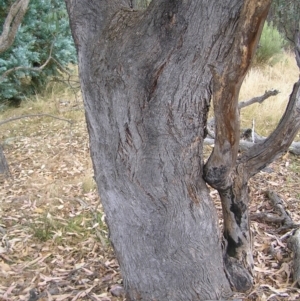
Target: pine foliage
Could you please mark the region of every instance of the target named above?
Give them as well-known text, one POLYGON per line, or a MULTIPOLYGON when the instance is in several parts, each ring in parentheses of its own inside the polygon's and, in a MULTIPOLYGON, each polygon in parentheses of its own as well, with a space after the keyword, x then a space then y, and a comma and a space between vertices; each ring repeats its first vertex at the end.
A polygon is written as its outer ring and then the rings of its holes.
MULTIPOLYGON (((40 67, 47 60, 52 49, 51 55, 61 66, 65 68, 71 63, 76 63, 76 53, 69 27, 69 23, 64 1, 58 0, 31 0, 29 6, 28 10, 18 31, 14 44, 5 52, 0 55, 0 78, 3 73, 15 67, 22 66, 27 68, 40 67)), ((25 98, 42 90, 49 79, 55 76, 60 76, 59 65, 52 60, 41 72, 23 69, 12 72, 7 76, 0 80, 0 104, 9 101, 20 102, 25 98)), ((14 1, 0 0, 0 7, 4 9, 0 14, 0 29, 2 32, 2 26, 9 8, 14 1)))

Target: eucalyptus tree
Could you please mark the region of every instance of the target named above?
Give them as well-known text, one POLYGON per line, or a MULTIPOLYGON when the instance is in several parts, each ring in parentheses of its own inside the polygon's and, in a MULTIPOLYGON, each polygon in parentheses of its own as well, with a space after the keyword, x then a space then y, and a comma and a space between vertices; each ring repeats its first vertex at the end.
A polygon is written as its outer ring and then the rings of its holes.
POLYGON ((288 148, 300 126, 299 111, 299 82, 295 84, 286 112, 277 128, 265 141, 240 155, 238 153, 240 132, 238 101, 239 90, 251 63, 271 1, 242 0, 153 0, 148 7, 142 9, 134 5, 134 1, 118 0, 66 0, 71 29, 77 50, 81 84, 85 107, 95 177, 107 220, 111 240, 121 269, 128 300, 216 300, 230 298, 232 290, 245 291, 251 288, 253 263, 248 210, 248 180, 288 148), (213 151, 205 164, 203 156, 203 148, 209 108, 212 101, 214 106, 216 139, 213 151), (221 197, 224 223, 223 236, 219 230, 216 210, 210 196, 208 184, 217 189, 221 197))

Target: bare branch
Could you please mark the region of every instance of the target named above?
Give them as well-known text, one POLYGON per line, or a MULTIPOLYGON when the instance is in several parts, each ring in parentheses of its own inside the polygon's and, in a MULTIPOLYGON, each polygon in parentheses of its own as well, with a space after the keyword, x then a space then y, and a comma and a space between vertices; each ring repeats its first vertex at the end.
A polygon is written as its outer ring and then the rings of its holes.
POLYGON ((215 131, 216 137, 215 146, 212 153, 204 167, 204 178, 207 183, 218 190, 231 185, 233 180, 231 174, 234 168, 239 148, 239 126, 238 97, 240 88, 244 78, 250 66, 251 59, 255 52, 260 36, 269 8, 271 1, 266 1, 259 7, 250 2, 245 1, 245 5, 241 13, 243 21, 239 23, 240 29, 239 33, 236 37, 231 49, 230 55, 222 63, 218 63, 217 67, 209 65, 213 76, 213 102, 215 114, 215 131))
POLYGON ((4 78, 8 76, 10 73, 21 70, 26 70, 30 71, 41 72, 48 64, 51 60, 52 60, 59 65, 59 69, 61 66, 56 60, 52 58, 52 54, 53 44, 52 44, 50 49, 50 53, 48 58, 47 59, 44 63, 44 64, 39 67, 30 67, 20 66, 12 68, 6 71, 1 75, 0 80, 0 84, 4 79, 4 78))
MULTIPOLYGON (((280 93, 280 92, 281 91, 272 89, 273 90, 267 90, 263 95, 252 98, 250 100, 239 102, 238 107, 240 109, 244 108, 251 105, 255 103, 261 103, 267 99, 272 96, 274 96, 280 93)), ((214 139, 215 138, 215 134, 214 130, 215 126, 215 118, 211 118, 207 123, 207 127, 206 129, 209 137, 214 139)))
POLYGON ((257 97, 255 97, 247 101, 239 102, 239 106, 238 104, 239 109, 241 109, 247 106, 251 105, 255 103, 261 103, 265 100, 271 96, 274 96, 280 93, 280 91, 278 90, 267 90, 269 91, 264 91, 266 92, 262 95, 257 97))
MULTIPOLYGON (((254 140, 256 141, 255 143, 249 140, 245 140, 241 139, 239 143, 239 150, 242 152, 250 151, 248 150, 253 147, 253 146, 258 143, 262 143, 268 138, 260 136, 258 136, 255 132, 255 136, 259 138, 254 140)), ((288 150, 291 153, 297 156, 299 156, 300 154, 300 142, 292 142, 288 150)), ((215 142, 214 138, 207 137, 209 138, 205 138, 204 143, 206 145, 208 145, 213 146, 215 142)))
POLYGON ((262 143, 256 144, 247 152, 238 159, 238 164, 243 164, 245 169, 249 172, 248 176, 251 177, 262 169, 276 158, 282 154, 287 151, 299 130, 300 126, 300 80, 294 86, 288 105, 284 114, 277 127, 269 137, 262 143))
POLYGON ((29 0, 18 0, 13 3, 13 4, 10 9, 3 26, 3 31, 0 37, 0 53, 4 52, 5 51, 13 44, 18 28, 21 23, 24 16, 27 10, 29 2, 29 0))
POLYGON ((0 122, 0 126, 10 122, 25 118, 38 117, 50 117, 59 120, 68 122, 69 124, 73 124, 73 121, 59 117, 55 116, 56 115, 46 114, 32 114, 28 115, 25 115, 8 119, 0 122))

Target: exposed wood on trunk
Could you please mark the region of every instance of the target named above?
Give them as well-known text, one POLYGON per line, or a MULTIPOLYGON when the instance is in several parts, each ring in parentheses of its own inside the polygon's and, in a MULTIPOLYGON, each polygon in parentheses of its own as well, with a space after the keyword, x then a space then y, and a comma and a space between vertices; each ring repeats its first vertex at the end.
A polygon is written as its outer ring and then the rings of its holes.
POLYGON ((280 92, 277 90, 267 90, 269 91, 264 91, 266 92, 262 95, 257 97, 255 97, 249 100, 245 101, 239 102, 239 106, 238 104, 239 109, 245 108, 246 107, 255 103, 261 103, 267 99, 272 96, 275 96, 279 94, 280 92))
MULTIPOLYGON (((242 101, 238 103, 238 108, 241 109, 251 105, 255 103, 261 103, 270 97, 273 96, 278 95, 276 94, 281 93, 277 90, 267 90, 263 95, 252 98, 250 100, 242 101)), ((207 123, 207 127, 208 137, 211 138, 215 138, 215 118, 211 118, 207 123)))
MULTIPOLYGON (((245 129, 241 134, 241 139, 239 143, 239 151, 242 152, 248 151, 257 144, 260 143, 264 143, 267 138, 259 135, 256 133, 254 133, 254 140, 255 142, 252 141, 252 129, 245 129)), ((300 142, 292 142, 288 150, 291 153, 298 156, 300 155, 300 142)), ((204 139, 204 144, 207 145, 214 145, 215 141, 213 138, 208 138, 214 136, 214 132, 208 131, 208 133, 209 137, 204 139)))
POLYGON ((300 128, 300 81, 296 82, 294 85, 293 90, 288 103, 286 110, 277 127, 267 139, 263 143, 257 144, 252 147, 248 151, 244 152, 242 156, 238 158, 238 164, 243 165, 248 174, 249 178, 261 170, 275 159, 286 152, 293 141, 300 128))
MULTIPOLYGON (((268 12, 270 1, 266 1, 260 2, 260 5, 250 1, 246 1, 241 13, 239 21, 236 26, 241 28, 235 38, 231 50, 216 69, 213 65, 211 68, 213 75, 213 98, 215 122, 215 143, 213 151, 206 164, 204 170, 204 176, 206 181, 219 192, 222 204, 224 225, 224 238, 226 242, 225 259, 225 267, 232 286, 236 290, 240 291, 249 289, 252 285, 252 273, 253 263, 248 211, 248 202, 247 173, 242 166, 236 165, 237 156, 239 148, 240 132, 238 97, 241 84, 248 69, 259 39, 263 24, 268 12), (232 261, 237 261, 240 267, 238 272, 232 268, 232 261)), ((238 266, 236 262, 234 265, 238 266)))
POLYGON ((235 23, 242 3, 238 0, 221 2, 215 0, 215 5, 196 1, 153 1, 146 11, 133 11, 113 1, 94 2, 73 0, 67 1, 74 38, 78 51, 80 73, 96 180, 110 231, 110 235, 123 277, 128 300, 199 300, 228 299, 232 293, 223 268, 223 259, 216 212, 205 183, 202 178, 203 160, 202 150, 209 103, 211 96, 211 84, 212 76, 207 64, 216 62, 220 52, 227 52, 230 47, 231 37, 223 39, 223 28, 235 31, 235 23), (232 19, 223 14, 225 6, 236 17, 232 19), (212 32, 209 37, 204 33, 209 26, 212 32))
POLYGON ((29 115, 25 115, 11 118, 6 120, 0 121, 0 126, 8 123, 11 122, 22 119, 26 118, 41 117, 48 117, 63 121, 68 122, 70 124, 74 123, 70 120, 63 118, 50 114, 27 114, 29 115))
POLYGON ((218 64, 218 68, 212 65, 211 69, 213 76, 213 97, 214 105, 215 125, 216 141, 214 149, 208 161, 205 166, 205 179, 211 186, 217 189, 225 189, 232 185, 232 174, 235 167, 238 150, 239 140, 239 122, 238 97, 241 84, 248 70, 262 30, 263 24, 268 12, 270 1, 264 1, 259 7, 255 3, 246 1, 237 26, 240 28, 232 46, 230 53, 218 64))

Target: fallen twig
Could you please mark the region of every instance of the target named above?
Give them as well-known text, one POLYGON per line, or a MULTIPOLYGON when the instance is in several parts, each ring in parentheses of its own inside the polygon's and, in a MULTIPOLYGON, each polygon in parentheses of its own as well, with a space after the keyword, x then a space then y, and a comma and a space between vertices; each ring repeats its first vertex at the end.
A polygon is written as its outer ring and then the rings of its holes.
POLYGON ((284 206, 283 201, 275 191, 267 191, 266 194, 270 200, 274 208, 278 215, 271 213, 263 213, 265 212, 255 213, 251 214, 251 220, 254 220, 259 222, 263 222, 279 224, 282 226, 279 228, 279 232, 280 231, 288 229, 292 229, 297 227, 300 225, 295 224, 286 210, 284 206))
POLYGON ((38 117, 49 117, 63 121, 65 121, 71 124, 73 124, 73 122, 74 121, 59 117, 58 117, 54 115, 48 114, 32 114, 28 115, 25 115, 12 118, 5 120, 0 122, 0 126, 7 123, 21 119, 25 118, 38 117))
POLYGON ((283 219, 283 226, 288 227, 294 227, 295 224, 294 223, 290 216, 290 214, 285 210, 284 206, 283 201, 275 191, 269 190, 271 191, 267 191, 267 195, 268 197, 271 201, 273 206, 278 213, 283 219))

